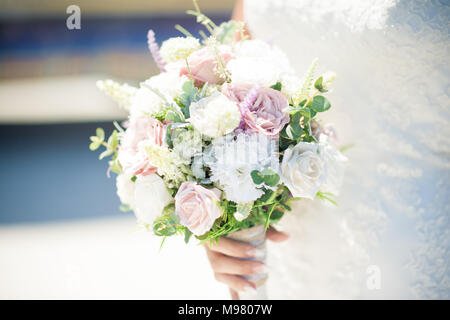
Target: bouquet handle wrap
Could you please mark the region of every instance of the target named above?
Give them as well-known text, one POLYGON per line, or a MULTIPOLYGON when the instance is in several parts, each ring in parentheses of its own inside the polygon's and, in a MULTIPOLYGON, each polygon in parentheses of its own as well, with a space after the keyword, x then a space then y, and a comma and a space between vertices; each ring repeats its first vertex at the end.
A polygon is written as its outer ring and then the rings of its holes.
MULTIPOLYGON (((251 228, 237 231, 226 236, 226 237, 234 240, 243 242, 248 243, 263 251, 264 253, 262 256, 253 258, 242 258, 242 260, 256 260, 264 262, 266 261, 267 251, 266 244, 265 225, 258 225, 251 228)), ((246 279, 254 283, 257 289, 256 292, 246 293, 248 292, 239 292, 239 298, 242 300, 262 300, 267 299, 266 284, 268 277, 268 273, 262 273, 260 274, 255 274, 243 276, 246 279)))

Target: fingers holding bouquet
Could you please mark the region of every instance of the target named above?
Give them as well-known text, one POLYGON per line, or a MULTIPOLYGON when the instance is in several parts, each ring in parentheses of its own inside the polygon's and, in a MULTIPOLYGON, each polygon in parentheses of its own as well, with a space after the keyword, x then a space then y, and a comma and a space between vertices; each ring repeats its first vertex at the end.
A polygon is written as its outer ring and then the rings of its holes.
MULTIPOLYGON (((231 296, 233 300, 239 299, 239 292, 250 292, 256 290, 256 285, 251 281, 243 277, 248 275, 259 274, 267 272, 265 263, 259 260, 244 260, 247 259, 261 259, 265 254, 265 250, 256 247, 250 244, 222 237, 219 241, 211 244, 205 242, 204 246, 216 280, 223 283, 229 287, 231 296)), ((271 226, 267 231, 266 236, 270 241, 281 242, 286 240, 290 237, 288 234, 278 231, 271 226)))

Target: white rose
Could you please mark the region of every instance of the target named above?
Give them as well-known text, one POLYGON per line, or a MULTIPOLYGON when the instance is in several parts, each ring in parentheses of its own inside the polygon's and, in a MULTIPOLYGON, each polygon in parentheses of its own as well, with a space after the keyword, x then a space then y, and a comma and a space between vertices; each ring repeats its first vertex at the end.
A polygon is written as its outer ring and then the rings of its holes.
POLYGON ((145 176, 139 176, 135 183, 135 201, 134 212, 139 223, 153 224, 154 219, 160 216, 165 206, 174 201, 171 195, 170 195, 164 182, 157 174, 152 174, 145 176))
POLYGON ((241 114, 235 102, 232 101, 222 94, 218 92, 214 92, 211 96, 203 98, 197 102, 191 104, 190 109, 190 119, 187 120, 193 125, 196 130, 205 135, 214 138, 225 135, 231 132, 240 125, 241 118, 241 114))
POLYGON ((155 93, 149 89, 145 87, 140 87, 137 92, 130 100, 130 115, 132 118, 139 117, 143 115, 150 115, 161 111, 165 103, 163 99, 155 93))
POLYGON ((185 76, 179 76, 180 71, 176 68, 173 70, 167 70, 167 72, 163 72, 146 80, 144 84, 150 87, 159 91, 164 97, 169 102, 182 93, 182 87, 185 82, 190 79, 185 76))
POLYGON ((322 186, 326 178, 323 158, 320 152, 320 144, 300 142, 295 146, 291 146, 284 151, 284 156, 281 165, 281 178, 291 192, 294 197, 300 197, 313 199, 321 186, 322 186))
POLYGON ((321 150, 324 160, 326 172, 326 180, 324 184, 320 189, 325 192, 329 192, 335 195, 339 195, 339 190, 342 184, 343 179, 348 160, 329 140, 327 136, 322 134, 320 137, 321 150))
POLYGON ((117 175, 116 181, 117 193, 119 197, 121 202, 131 207, 132 209, 134 206, 134 200, 135 184, 131 179, 133 175, 124 173, 117 175))

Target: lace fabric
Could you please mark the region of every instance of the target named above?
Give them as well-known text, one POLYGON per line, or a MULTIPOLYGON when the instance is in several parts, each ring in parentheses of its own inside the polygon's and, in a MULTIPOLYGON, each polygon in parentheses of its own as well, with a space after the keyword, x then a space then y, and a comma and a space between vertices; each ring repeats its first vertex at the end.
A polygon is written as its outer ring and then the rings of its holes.
POLYGON ((325 120, 334 123, 342 144, 352 143, 356 145, 346 153, 350 160, 342 191, 338 198, 339 206, 333 207, 323 203, 300 201, 282 222, 292 237, 288 243, 269 246, 269 264, 272 268, 269 283, 269 298, 450 298, 450 222, 448 218, 450 193, 450 112, 448 74, 450 5, 446 1, 392 0, 245 0, 244 14, 253 36, 276 44, 286 52, 297 72, 304 72, 315 57, 319 57, 319 72, 330 69, 337 72, 338 79, 330 96, 333 108, 325 120), (367 285, 372 265, 380 270, 381 287, 373 290, 367 285))

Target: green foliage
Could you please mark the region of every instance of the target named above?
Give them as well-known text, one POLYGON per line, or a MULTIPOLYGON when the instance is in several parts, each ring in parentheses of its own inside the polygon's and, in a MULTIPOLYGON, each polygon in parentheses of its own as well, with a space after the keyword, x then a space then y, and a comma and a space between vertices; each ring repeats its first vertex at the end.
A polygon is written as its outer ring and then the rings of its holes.
POLYGON ((192 232, 187 228, 185 228, 184 233, 184 240, 186 244, 188 244, 190 239, 192 235, 192 232))
POLYGON ((308 106, 312 111, 319 112, 323 112, 329 110, 331 107, 331 105, 329 101, 324 96, 318 95, 319 96, 315 96, 312 101, 308 104, 308 106))
POLYGON ((277 82, 276 84, 271 86, 270 88, 274 89, 275 90, 281 91, 282 87, 282 83, 281 82, 277 82))
POLYGON ((272 187, 276 186, 279 182, 280 180, 280 176, 274 171, 270 168, 265 168, 260 172, 256 170, 252 170, 251 175, 252 179, 255 184, 259 185, 264 183, 267 186, 272 187))
POLYGON ((101 128, 97 128, 96 131, 96 136, 91 136, 90 138, 91 142, 89 146, 90 150, 94 151, 98 149, 102 144, 104 142, 105 134, 103 129, 101 128))
POLYGON ((100 153, 99 157, 100 161, 106 157, 111 156, 111 160, 109 162, 110 170, 115 173, 119 174, 122 170, 120 164, 117 160, 119 140, 118 137, 118 131, 114 129, 112 133, 109 137, 105 143, 105 131, 101 128, 96 128, 96 136, 91 136, 90 138, 91 142, 89 147, 91 151, 97 150, 100 146, 104 146, 105 150, 100 153))
POLYGON ((215 30, 214 34, 217 40, 222 43, 226 44, 232 41, 235 34, 238 32, 239 28, 239 22, 231 20, 227 22, 224 22, 218 26, 215 30))
POLYGON ((334 194, 326 192, 319 192, 321 191, 317 192, 316 197, 322 200, 327 201, 331 203, 336 206, 338 205, 337 202, 331 197, 334 197, 334 194))
POLYGON ((121 204, 119 208, 120 211, 124 212, 128 212, 132 210, 132 208, 127 204, 121 204))
POLYGON ((288 139, 298 141, 304 132, 300 124, 300 120, 302 116, 301 112, 297 112, 291 116, 291 120, 289 124, 284 128, 280 134, 284 137, 288 139))
MULTIPOLYGON (((184 83, 182 87, 183 92, 175 99, 176 102, 180 107, 185 119, 187 119, 190 117, 189 110, 191 103, 199 101, 201 97, 199 90, 195 85, 194 81, 193 80, 189 80, 184 83)), ((180 121, 173 121, 176 122, 182 122, 180 121)))
POLYGON ((324 93, 328 91, 328 90, 324 88, 323 83, 323 78, 322 76, 320 77, 315 81, 314 86, 319 92, 324 93))
POLYGON ((305 75, 304 80, 301 91, 300 92, 300 96, 303 100, 304 97, 310 96, 309 95, 312 89, 314 81, 314 75, 318 60, 318 58, 314 59, 305 75))
POLYGON ((165 207, 161 216, 156 219, 153 223, 153 231, 155 235, 160 236, 171 236, 176 234, 179 228, 177 218, 175 213, 175 209, 174 204, 170 204, 165 207))

